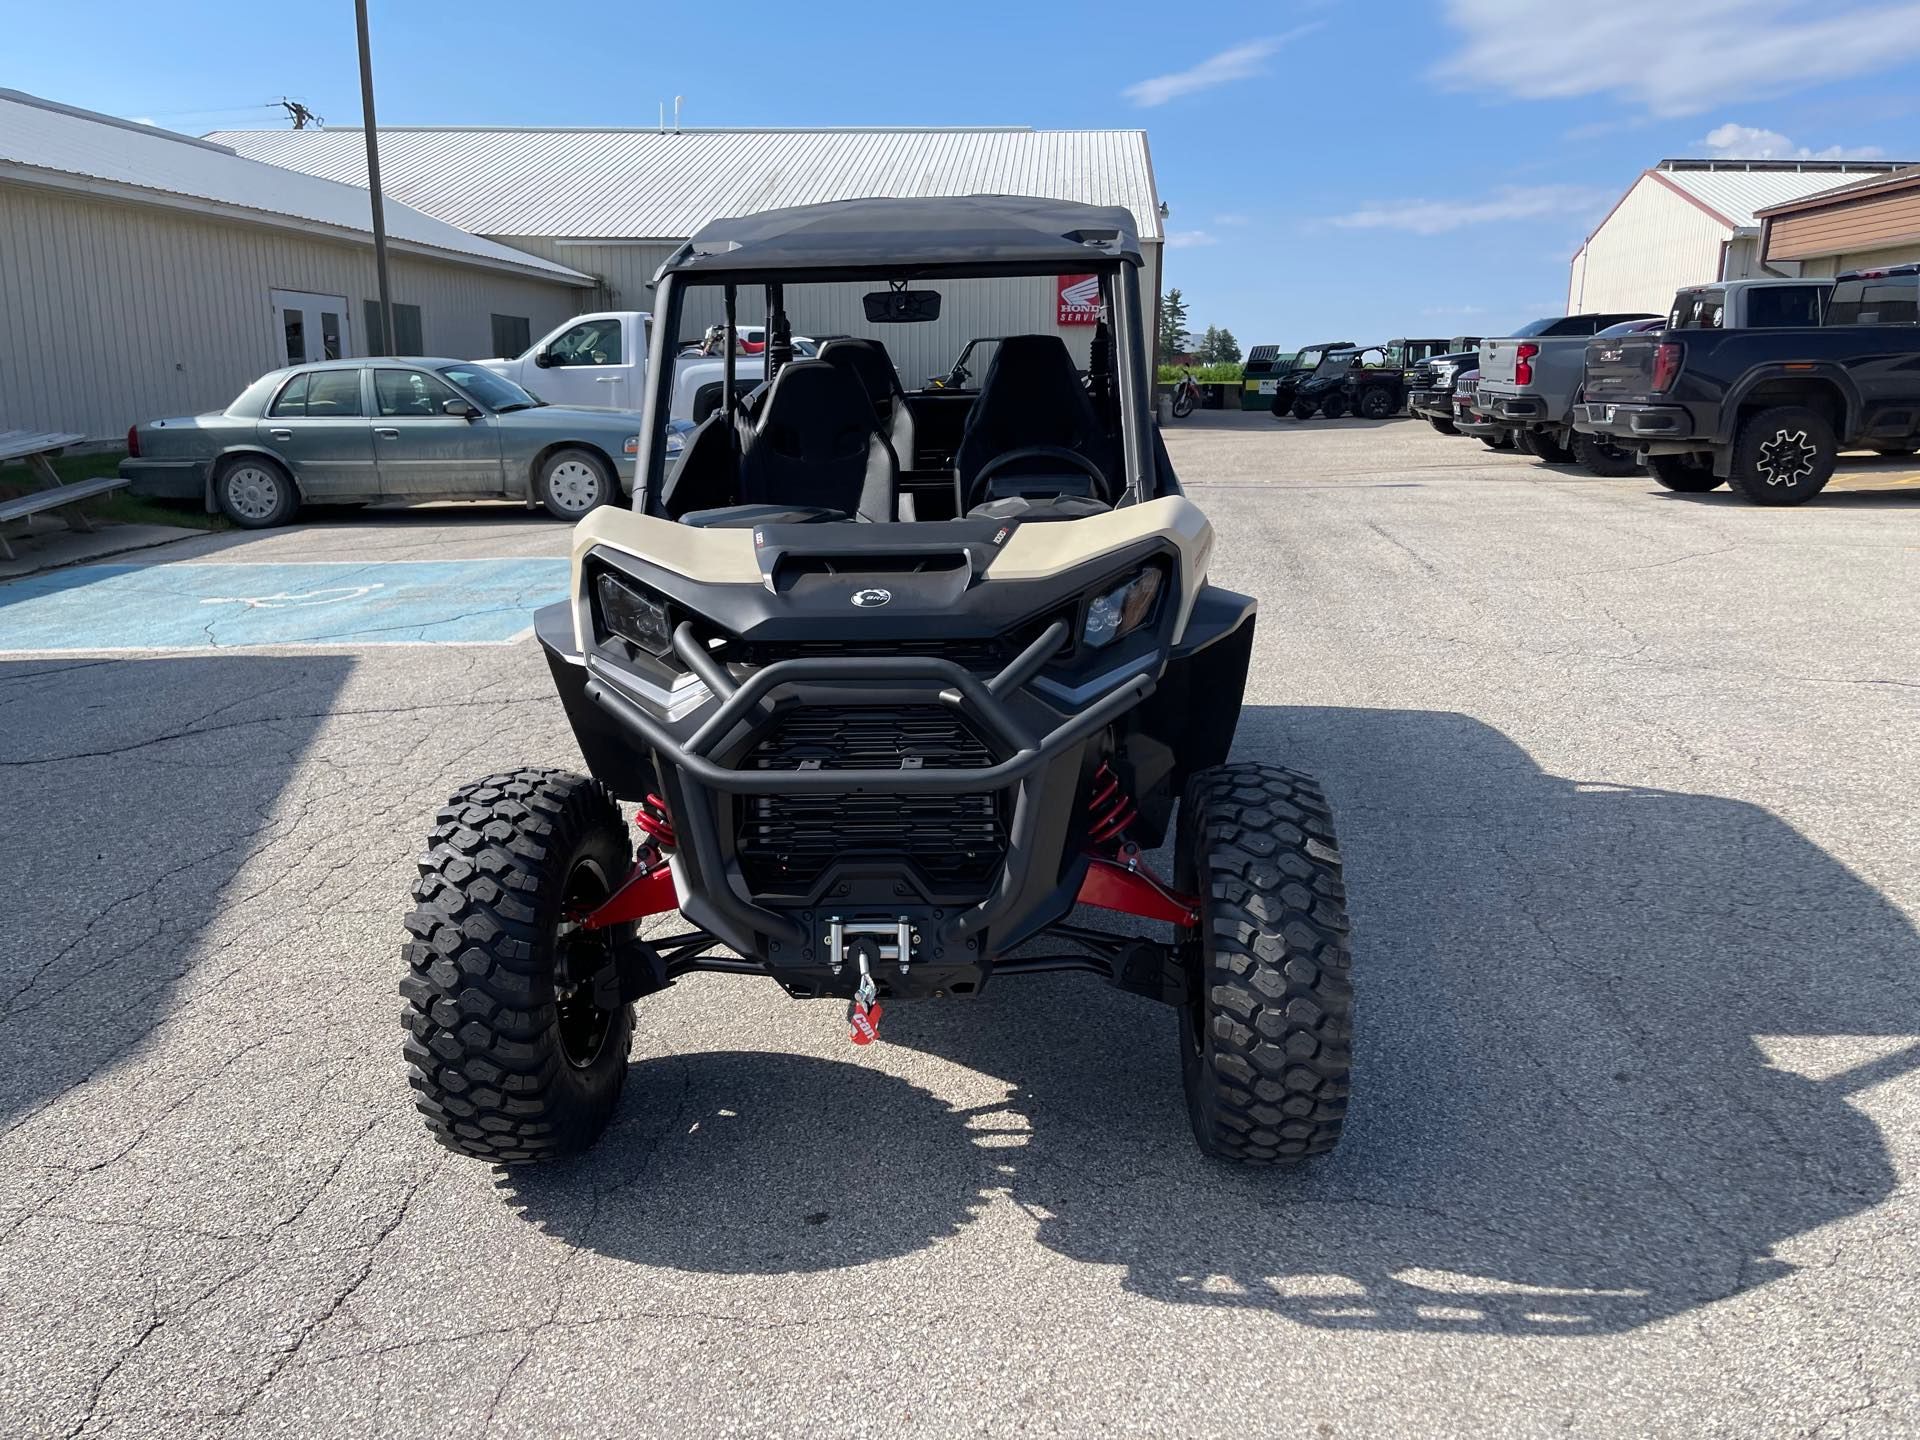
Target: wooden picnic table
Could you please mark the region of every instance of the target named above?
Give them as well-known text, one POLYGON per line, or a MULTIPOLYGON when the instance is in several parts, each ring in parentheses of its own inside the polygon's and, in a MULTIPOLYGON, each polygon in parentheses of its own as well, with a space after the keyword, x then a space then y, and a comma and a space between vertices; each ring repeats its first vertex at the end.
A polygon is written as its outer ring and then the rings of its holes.
MULTIPOLYGON (((83 434, 0 430, 0 464, 19 459, 42 489, 16 498, 0 500, 0 525, 44 511, 58 511, 70 529, 91 533, 96 527, 79 507, 80 502, 116 490, 129 482, 114 474, 64 484, 50 461, 64 449, 85 439, 83 434)), ((0 558, 14 560, 15 552, 0 528, 0 558)))

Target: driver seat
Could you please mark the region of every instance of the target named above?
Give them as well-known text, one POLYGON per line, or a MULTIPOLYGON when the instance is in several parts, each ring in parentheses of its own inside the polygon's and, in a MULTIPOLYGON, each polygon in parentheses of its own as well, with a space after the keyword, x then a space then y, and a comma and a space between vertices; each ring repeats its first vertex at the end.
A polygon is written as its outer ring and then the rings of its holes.
MULTIPOLYGON (((965 509, 996 497, 975 493, 978 474, 995 458, 1025 447, 1046 446, 1074 451, 1098 468, 1104 480, 1093 488, 1093 498, 1110 505, 1118 488, 1119 458, 1062 339, 1054 335, 1006 336, 995 350, 956 452, 955 469, 965 509)), ((1036 457, 1036 467, 1049 463, 1036 457)))

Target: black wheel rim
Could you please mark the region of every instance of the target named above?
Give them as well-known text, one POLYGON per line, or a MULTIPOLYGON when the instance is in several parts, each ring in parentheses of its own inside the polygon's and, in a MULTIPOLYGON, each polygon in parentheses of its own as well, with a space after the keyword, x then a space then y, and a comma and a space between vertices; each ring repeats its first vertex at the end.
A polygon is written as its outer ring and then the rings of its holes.
MULTIPOLYGON (((556 987, 556 1029, 563 1056, 573 1068, 590 1068, 602 1055, 613 1027, 614 1012, 594 1004, 592 980, 586 978, 573 985, 556 987)), ((593 908, 608 896, 611 887, 597 862, 584 858, 577 862, 568 876, 562 907, 563 915, 577 915, 593 908)), ((558 953, 564 946, 569 952, 569 973, 589 977, 611 959, 605 939, 596 933, 571 928, 558 936, 555 948, 558 953)))
POLYGON ((1769 486, 1791 487, 1811 478, 1818 453, 1803 429, 1789 430, 1783 427, 1761 446, 1756 467, 1769 486))

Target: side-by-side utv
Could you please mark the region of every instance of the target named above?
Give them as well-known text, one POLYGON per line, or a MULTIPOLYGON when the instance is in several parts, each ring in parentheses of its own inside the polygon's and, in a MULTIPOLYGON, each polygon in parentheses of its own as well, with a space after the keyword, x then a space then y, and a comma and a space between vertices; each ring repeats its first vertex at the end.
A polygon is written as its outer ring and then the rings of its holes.
POLYGON ((402 983, 411 1082, 430 1128, 454 1150, 500 1162, 536 1161, 586 1148, 609 1122, 626 1078, 634 1004, 699 971, 766 977, 792 996, 845 1003, 853 1042, 873 1042, 896 1001, 961 1000, 1020 976, 1073 970, 1173 1007, 1193 1131, 1207 1153, 1247 1162, 1298 1160, 1334 1146, 1348 1105, 1352 990, 1340 860, 1327 804, 1311 779, 1275 764, 1229 758, 1253 641, 1255 602, 1207 583, 1214 532, 1178 484, 1152 423, 1135 227, 1126 211, 1018 197, 845 201, 712 222, 658 273, 653 366, 633 509, 599 508, 574 531, 571 599, 538 612, 534 623, 589 774, 526 768, 465 785, 439 814, 418 867, 402 983), (1051 276, 1095 273, 1104 313, 1083 365, 1055 332, 1003 336, 976 388, 904 390, 879 334, 939 317, 943 301, 1015 282, 1008 294, 1051 296, 1051 276), (668 341, 716 310, 732 330, 744 295, 765 305, 769 381, 747 388, 728 362, 721 408, 695 429, 670 432, 668 341), (789 317, 861 284, 869 333, 795 359, 789 317), (1156 874, 1147 854, 1173 835, 1172 875, 1156 874))

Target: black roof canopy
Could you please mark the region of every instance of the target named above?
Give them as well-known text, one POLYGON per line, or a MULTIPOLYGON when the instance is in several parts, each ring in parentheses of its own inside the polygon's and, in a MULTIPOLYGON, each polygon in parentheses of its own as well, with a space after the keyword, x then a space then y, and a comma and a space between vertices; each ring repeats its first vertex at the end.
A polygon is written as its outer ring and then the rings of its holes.
POLYGON ((974 195, 953 197, 855 199, 773 210, 708 222, 663 264, 658 275, 777 278, 786 273, 811 279, 874 277, 881 273, 971 275, 1071 273, 1117 263, 1142 264, 1134 219, 1126 209, 1025 196, 974 195))

